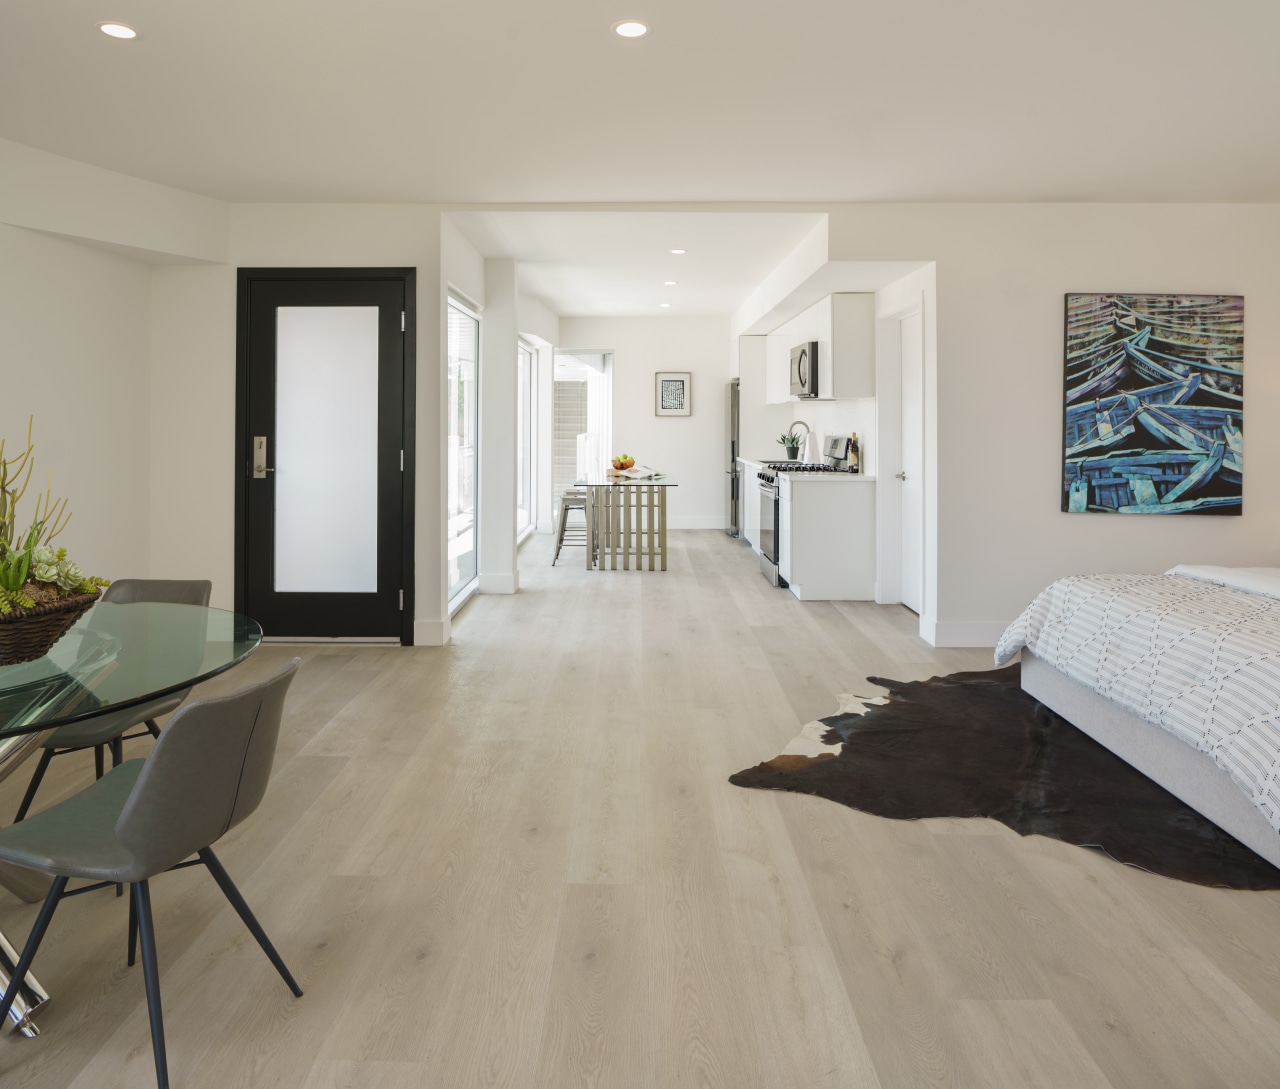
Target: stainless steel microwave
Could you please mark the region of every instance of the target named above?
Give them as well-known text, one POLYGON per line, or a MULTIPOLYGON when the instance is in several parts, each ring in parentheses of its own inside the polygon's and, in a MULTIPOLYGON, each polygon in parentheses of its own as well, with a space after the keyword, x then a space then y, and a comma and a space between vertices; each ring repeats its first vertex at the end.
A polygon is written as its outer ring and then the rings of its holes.
POLYGON ((790 378, 790 395, 802 398, 818 398, 818 341, 808 341, 791 349, 790 378))

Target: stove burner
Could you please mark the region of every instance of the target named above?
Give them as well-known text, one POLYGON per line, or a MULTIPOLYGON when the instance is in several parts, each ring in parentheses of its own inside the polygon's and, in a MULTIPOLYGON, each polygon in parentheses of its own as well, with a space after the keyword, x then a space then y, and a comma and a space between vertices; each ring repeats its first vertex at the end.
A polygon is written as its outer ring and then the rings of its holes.
POLYGON ((848 473, 847 469, 842 469, 823 463, 781 462, 783 463, 767 463, 766 468, 776 472, 837 472, 848 473))

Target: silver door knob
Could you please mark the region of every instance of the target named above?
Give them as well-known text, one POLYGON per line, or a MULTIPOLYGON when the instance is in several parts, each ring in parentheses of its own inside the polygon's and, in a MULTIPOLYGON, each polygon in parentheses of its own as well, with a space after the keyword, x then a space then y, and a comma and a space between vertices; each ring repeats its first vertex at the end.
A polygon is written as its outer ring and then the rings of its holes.
POLYGON ((904 472, 900 472, 896 474, 896 478, 901 481, 907 481, 907 474, 904 472))

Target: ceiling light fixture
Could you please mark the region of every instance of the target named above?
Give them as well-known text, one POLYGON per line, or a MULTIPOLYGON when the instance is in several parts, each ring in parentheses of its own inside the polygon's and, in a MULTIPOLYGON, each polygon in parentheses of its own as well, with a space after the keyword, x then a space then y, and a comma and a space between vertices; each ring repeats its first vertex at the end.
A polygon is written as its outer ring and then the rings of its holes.
POLYGON ((616 34, 622 37, 632 39, 639 38, 647 35, 649 29, 647 25, 635 20, 625 20, 615 24, 612 28, 616 34))
POLYGON ((674 281, 664 281, 664 286, 676 286, 678 282, 674 281))
POLYGON ((669 303, 662 303, 658 305, 662 308, 668 308, 672 305, 669 303))
POLYGON ((115 22, 102 22, 97 24, 98 29, 104 34, 114 38, 127 40, 139 38, 139 34, 135 29, 124 24, 115 22))
POLYGON ((687 253, 687 250, 679 248, 671 249, 670 253, 674 255, 683 255, 687 253))

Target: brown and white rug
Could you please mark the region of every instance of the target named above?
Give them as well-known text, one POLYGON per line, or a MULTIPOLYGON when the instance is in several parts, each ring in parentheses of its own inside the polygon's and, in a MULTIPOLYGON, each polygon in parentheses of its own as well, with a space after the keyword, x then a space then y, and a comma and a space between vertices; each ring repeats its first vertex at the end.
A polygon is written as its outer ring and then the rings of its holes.
POLYGON ((1102 850, 1117 861, 1180 880, 1237 889, 1280 889, 1280 871, 1022 690, 1018 664, 994 671, 962 673, 915 683, 867 678, 889 694, 870 697, 841 696, 837 714, 808 724, 778 757, 729 777, 735 785, 817 795, 868 813, 891 818, 986 817, 998 820, 1024 835, 1038 834, 1102 850))

